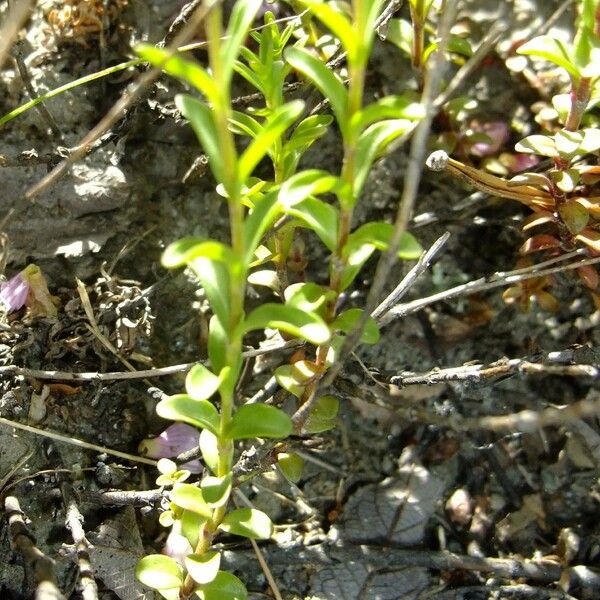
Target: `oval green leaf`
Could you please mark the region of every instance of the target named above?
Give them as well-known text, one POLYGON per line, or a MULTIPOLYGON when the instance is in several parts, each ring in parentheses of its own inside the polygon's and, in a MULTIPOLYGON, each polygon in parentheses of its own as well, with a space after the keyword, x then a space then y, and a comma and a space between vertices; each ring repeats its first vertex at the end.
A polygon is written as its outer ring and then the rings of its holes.
POLYGON ((173 489, 170 493, 170 501, 182 508, 193 512, 203 517, 208 518, 212 518, 212 511, 204 499, 201 489, 191 484, 181 483, 175 485, 173 489))
POLYGON ((189 574, 196 583, 201 584, 207 584, 213 581, 218 574, 221 560, 221 554, 215 551, 211 551, 200 555, 196 554, 192 554, 185 557, 185 566, 189 574))
POLYGON ((224 571, 219 571, 213 581, 207 584, 199 586, 195 589, 195 593, 200 600, 246 600, 248 596, 247 590, 241 580, 234 575, 224 571))
POLYGON ((243 332, 247 333, 254 330, 262 330, 266 328, 278 329, 316 345, 324 344, 330 339, 330 332, 325 322, 318 316, 290 306, 272 303, 265 303, 252 311, 247 317, 243 324, 243 332))
POLYGON ((182 585, 184 578, 183 569, 173 558, 160 554, 153 554, 144 557, 138 562, 135 571, 136 577, 143 585, 156 590, 178 588, 182 585))
POLYGON ((288 436, 292 433, 293 427, 292 422, 288 415, 281 410, 271 405, 259 404, 248 404, 242 406, 236 411, 225 432, 225 436, 230 439, 269 438, 284 438, 288 436))
POLYGON ((158 415, 166 419, 183 422, 202 429, 206 428, 215 434, 218 432, 219 424, 219 415, 217 410, 214 405, 205 400, 196 400, 186 394, 177 394, 161 400, 157 405, 156 410, 158 415))
POLYGON ((191 368, 186 377, 185 384, 186 390, 188 395, 195 400, 207 400, 218 390, 221 380, 220 376, 219 378, 202 364, 196 364, 191 368))
POLYGON ((277 457, 278 465, 285 477, 294 483, 298 483, 302 475, 304 467, 304 461, 300 456, 295 453, 280 453, 277 457))
POLYGON ((199 444, 203 459, 205 463, 213 473, 216 473, 218 469, 219 454, 218 439, 212 432, 207 429, 203 429, 199 438, 199 444))
POLYGON ((228 501, 232 485, 232 474, 231 472, 222 477, 207 476, 202 479, 201 488, 206 503, 212 508, 216 508, 222 506, 228 501))
POLYGON ((263 512, 259 510, 250 508, 241 508, 233 511, 227 514, 219 527, 222 530, 228 533, 252 539, 269 539, 273 532, 273 525, 271 519, 263 512))

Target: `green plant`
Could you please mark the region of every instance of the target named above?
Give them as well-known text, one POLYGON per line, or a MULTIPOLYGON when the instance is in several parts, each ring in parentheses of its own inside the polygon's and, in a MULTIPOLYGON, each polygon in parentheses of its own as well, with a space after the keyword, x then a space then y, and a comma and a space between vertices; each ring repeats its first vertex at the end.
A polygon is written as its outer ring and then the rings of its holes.
MULTIPOLYGON (((306 35, 291 47, 292 25, 280 31, 271 14, 265 16, 266 27, 252 35, 258 51, 243 45, 261 0, 238 0, 223 37, 221 8, 214 5, 206 21, 209 69, 158 48, 144 45, 137 50, 141 58, 186 81, 203 95, 204 101, 186 94, 176 97, 177 107, 189 121, 209 159, 210 168, 229 209, 230 244, 190 237, 171 244, 162 258, 166 267, 188 266, 204 289, 212 310, 208 339, 210 368, 197 364, 186 377, 186 392, 160 401, 156 411, 164 418, 197 426, 203 459, 210 471, 198 484, 187 483, 190 473, 163 459, 157 484, 171 486, 169 510, 161 514, 161 523, 187 540, 191 551, 180 561, 166 555, 150 555, 141 560, 136 571, 140 580, 169 600, 195 594, 204 599, 245 598, 244 586, 235 576, 220 569, 220 554, 212 545, 220 531, 260 540, 271 536, 272 525, 268 516, 254 509, 230 509, 235 442, 255 438, 282 439, 293 433, 320 431, 334 427, 339 400, 330 396, 315 397, 318 382, 334 360, 339 344, 363 314, 358 308, 338 312, 339 300, 374 251, 386 249, 394 228, 385 222, 371 222, 352 230, 353 213, 373 162, 395 140, 410 133, 422 113, 420 105, 402 96, 390 96, 363 107, 364 81, 374 35, 374 24, 383 0, 354 0, 351 19, 327 4, 311 1, 301 3, 338 38, 347 54, 348 86, 306 47, 306 35), (314 356, 276 369, 277 381, 304 405, 312 406, 307 419, 294 420, 275 406, 260 404, 237 405, 235 391, 242 365, 242 342, 246 333, 276 328, 286 335, 303 339, 314 347, 314 356), (303 115, 303 101, 284 102, 284 81, 294 68, 327 98, 341 134, 345 158, 339 175, 321 169, 297 170, 302 156, 333 121, 328 115, 303 115), (290 263, 297 228, 311 229, 330 252, 328 283, 290 282, 290 263), (230 93, 233 74, 238 73, 260 93, 265 104, 243 113, 233 110, 230 93), (248 280, 273 288, 281 302, 269 302, 245 312, 245 291, 248 280), (272 165, 272 179, 260 179, 254 171, 266 157, 272 165), (245 150, 239 151, 234 135, 250 138, 245 150), (336 198, 337 204, 326 201, 323 196, 336 198), (273 270, 262 268, 272 262, 273 270)), ((422 248, 408 232, 402 239, 400 258, 418 258, 422 248)), ((292 477, 298 474, 299 459, 281 448, 280 466, 292 477)), ((375 343, 380 336, 376 323, 370 318, 361 338, 364 343, 375 343)))

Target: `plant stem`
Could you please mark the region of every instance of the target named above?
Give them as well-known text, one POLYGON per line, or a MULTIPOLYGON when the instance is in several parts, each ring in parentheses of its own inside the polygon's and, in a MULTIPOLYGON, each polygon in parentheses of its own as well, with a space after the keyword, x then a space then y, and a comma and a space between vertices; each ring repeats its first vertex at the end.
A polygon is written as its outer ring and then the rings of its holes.
POLYGON ((582 118, 590 99, 592 86, 592 79, 588 77, 582 77, 577 81, 573 80, 570 96, 571 104, 565 125, 565 129, 569 131, 578 131, 582 118))

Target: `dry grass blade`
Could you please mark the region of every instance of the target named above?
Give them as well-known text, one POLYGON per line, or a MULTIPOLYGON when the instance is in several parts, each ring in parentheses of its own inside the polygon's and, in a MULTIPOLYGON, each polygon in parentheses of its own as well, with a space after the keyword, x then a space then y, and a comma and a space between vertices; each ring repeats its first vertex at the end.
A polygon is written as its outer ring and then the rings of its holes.
POLYGON ((2 68, 17 35, 22 26, 28 18, 33 5, 32 0, 18 0, 20 1, 10 3, 10 7, 5 21, 0 31, 0 69, 2 68))

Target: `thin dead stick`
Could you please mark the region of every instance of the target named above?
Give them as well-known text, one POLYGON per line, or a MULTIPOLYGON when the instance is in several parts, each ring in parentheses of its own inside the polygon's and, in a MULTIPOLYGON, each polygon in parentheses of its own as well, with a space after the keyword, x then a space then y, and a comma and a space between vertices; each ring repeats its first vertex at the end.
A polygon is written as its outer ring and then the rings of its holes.
POLYGON ((0 424, 9 427, 21 430, 37 435, 99 453, 103 453, 134 462, 156 466, 158 461, 115 450, 87 442, 68 436, 54 432, 40 429, 4 418, 0 416, 0 424))
MULTIPOLYGON (((600 398, 588 398, 562 408, 551 407, 540 411, 526 410, 505 415, 473 417, 443 416, 433 414, 427 411, 411 407, 401 408, 392 410, 388 408, 385 415, 386 420, 391 423, 397 420, 400 423, 405 423, 407 419, 413 423, 419 422, 461 432, 483 430, 498 432, 504 431, 526 433, 533 433, 547 426, 563 426, 569 423, 578 421, 583 418, 596 416, 600 414, 600 398)), ((367 404, 364 400, 359 397, 359 403, 367 404)))
POLYGON ((399 305, 391 309, 381 317, 379 324, 383 326, 398 318, 417 312, 425 307, 437 302, 448 300, 455 297, 488 291, 497 288, 512 285, 530 279, 575 269, 580 267, 600 263, 600 257, 595 257, 573 263, 517 275, 507 272, 501 278, 496 274, 494 279, 481 278, 420 299, 399 305))
POLYGON ((90 561, 89 550, 91 546, 85 535, 83 524, 84 519, 77 505, 74 492, 70 485, 65 484, 61 485, 61 489, 66 507, 65 525, 71 532, 77 556, 77 560, 80 574, 80 578, 79 583, 82 600, 98 600, 98 589, 94 577, 93 568, 90 561))
POLYGON ((549 365, 541 363, 536 363, 518 358, 509 360, 502 360, 495 363, 486 365, 482 364, 467 365, 442 369, 434 369, 423 373, 403 372, 390 378, 390 383, 399 387, 404 387, 412 385, 432 385, 459 381, 475 383, 488 379, 513 374, 568 376, 569 377, 584 377, 596 379, 600 378, 600 370, 592 365, 580 364, 558 365, 549 365))
POLYGON ((518 579, 522 578, 543 583, 551 583, 559 580, 563 571, 562 567, 558 562, 547 560, 520 560, 513 558, 508 559, 500 558, 481 558, 457 554, 445 551, 431 551, 415 549, 394 549, 390 549, 388 567, 404 565, 417 566, 441 570, 455 570, 476 571, 493 574, 508 579, 518 579))
POLYGON ((310 414, 319 395, 319 388, 330 386, 339 373, 345 360, 358 342, 369 317, 380 301, 381 294, 396 258, 402 237, 410 219, 417 194, 422 172, 422 166, 431 125, 436 112, 433 102, 438 93, 446 63, 445 53, 457 8, 457 0, 447 0, 440 24, 440 39, 438 49, 432 61, 432 69, 428 71, 421 100, 425 110, 425 116, 417 126, 412 141, 408 165, 401 199, 394 225, 394 232, 387 251, 383 254, 379 261, 363 314, 354 328, 346 338, 339 353, 339 357, 316 388, 313 394, 296 412, 292 418, 296 430, 300 430, 310 414))
POLYGON ((407 293, 415 282, 431 265, 431 263, 449 239, 451 233, 447 232, 435 241, 429 250, 420 257, 417 263, 402 280, 398 285, 370 315, 376 320, 381 316, 398 303, 401 298, 407 293))
POLYGON ((11 47, 21 27, 27 19, 30 13, 33 4, 33 0, 18 0, 20 1, 10 3, 10 7, 4 24, 0 32, 0 69, 2 68, 11 47))
MULTIPOLYGON (((197 362, 177 364, 164 367, 130 372, 78 372, 32 369, 15 365, 0 366, 0 378, 9 375, 16 375, 28 378, 44 380, 51 380, 75 383, 96 382, 102 382, 163 377, 189 371, 195 364, 204 364, 202 360, 197 362)), ((283 343, 256 349, 247 350, 241 354, 246 359, 294 348, 300 346, 304 342, 297 340, 291 340, 283 343)))
POLYGON ((25 517, 17 498, 13 496, 7 496, 4 502, 5 513, 8 521, 8 530, 12 549, 20 554, 28 568, 32 571, 36 583, 35 600, 65 600, 57 585, 54 560, 43 553, 35 544, 35 538, 25 523, 25 517))

